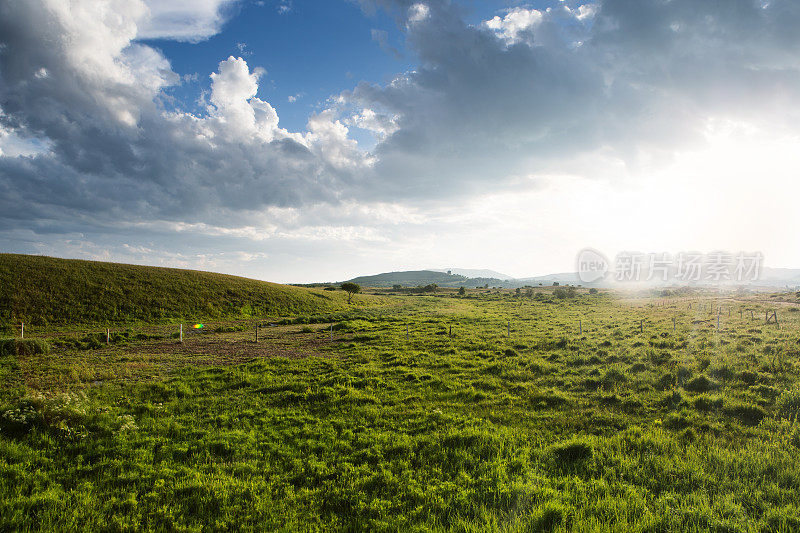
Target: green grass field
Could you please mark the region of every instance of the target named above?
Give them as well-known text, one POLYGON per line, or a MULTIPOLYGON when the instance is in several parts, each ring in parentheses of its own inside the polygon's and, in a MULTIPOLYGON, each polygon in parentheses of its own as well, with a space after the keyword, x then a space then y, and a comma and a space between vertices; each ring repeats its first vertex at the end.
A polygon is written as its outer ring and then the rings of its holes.
MULTIPOLYGON (((5 355, 0 360, 0 530, 157 530, 584 531, 800 531, 800 382, 800 313, 796 295, 733 298, 702 292, 667 298, 579 291, 574 298, 555 299, 549 287, 528 298, 509 291, 469 291, 467 296, 386 296, 327 317, 318 312, 283 314, 297 319, 264 326, 257 345, 251 327, 215 326, 184 339, 136 337, 108 346, 56 346, 47 354, 5 355), (780 324, 764 324, 764 309, 778 309, 780 324)), ((43 337, 58 338, 63 332, 42 328, 43 337)))

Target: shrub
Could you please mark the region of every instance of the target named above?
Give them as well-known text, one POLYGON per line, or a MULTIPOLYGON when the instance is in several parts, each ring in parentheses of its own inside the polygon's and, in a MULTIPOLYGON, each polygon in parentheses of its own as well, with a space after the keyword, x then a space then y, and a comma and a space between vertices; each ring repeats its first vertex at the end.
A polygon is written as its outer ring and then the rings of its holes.
POLYGON ((46 397, 38 392, 33 395, 22 398, 12 406, 0 412, 0 431, 8 435, 20 436, 35 428, 39 428, 50 431, 55 435, 61 437, 68 437, 85 436, 85 426, 87 419, 86 393, 67 393, 53 397, 46 397))
POLYGON ((15 356, 24 355, 45 354, 50 352, 50 346, 46 341, 39 339, 0 339, 0 356, 15 356))
POLYGON ((556 298, 561 299, 574 298, 576 295, 576 291, 575 287, 569 286, 570 287, 563 288, 559 287, 553 291, 553 294, 556 298))

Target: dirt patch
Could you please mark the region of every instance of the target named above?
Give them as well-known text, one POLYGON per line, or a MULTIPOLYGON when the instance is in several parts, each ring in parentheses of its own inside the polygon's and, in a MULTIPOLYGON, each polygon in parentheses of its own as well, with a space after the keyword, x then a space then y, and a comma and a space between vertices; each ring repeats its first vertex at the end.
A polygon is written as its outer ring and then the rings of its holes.
POLYGON ((302 332, 302 326, 282 326, 260 330, 259 343, 254 342, 254 331, 202 334, 187 334, 182 344, 176 339, 137 342, 129 345, 113 345, 93 350, 54 349, 46 356, 34 356, 18 359, 20 369, 8 381, 39 390, 59 391, 94 386, 107 382, 147 381, 160 378, 178 369, 194 366, 222 366, 235 365, 256 359, 280 357, 293 358, 322 357, 335 357, 337 353, 329 348, 340 340, 336 335, 331 343, 328 332, 302 332))
POLYGON ((131 348, 125 351, 132 353, 160 354, 172 358, 177 361, 183 361, 204 364, 236 364, 256 358, 273 357, 304 358, 309 357, 330 357, 330 352, 321 351, 324 346, 330 344, 314 338, 308 339, 293 339, 295 342, 281 342, 275 339, 262 339, 257 343, 252 340, 214 338, 205 338, 196 340, 187 340, 182 343, 174 341, 167 341, 149 345, 145 347, 131 348))

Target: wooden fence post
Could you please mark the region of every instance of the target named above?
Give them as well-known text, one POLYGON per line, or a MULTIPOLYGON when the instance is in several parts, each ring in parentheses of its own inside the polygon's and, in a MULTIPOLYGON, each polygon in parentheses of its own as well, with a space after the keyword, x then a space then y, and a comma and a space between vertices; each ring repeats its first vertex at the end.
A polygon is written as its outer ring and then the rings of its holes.
POLYGON ((21 325, 21 339, 24 339, 24 322, 22 322, 21 325))
POLYGON ((179 338, 181 343, 183 343, 183 327, 182 322, 179 327, 179 338))
POLYGON ((579 335, 582 335, 582 322, 583 321, 579 320, 579 335))
POLYGON ((107 328, 107 345, 110 345, 110 328, 107 328))

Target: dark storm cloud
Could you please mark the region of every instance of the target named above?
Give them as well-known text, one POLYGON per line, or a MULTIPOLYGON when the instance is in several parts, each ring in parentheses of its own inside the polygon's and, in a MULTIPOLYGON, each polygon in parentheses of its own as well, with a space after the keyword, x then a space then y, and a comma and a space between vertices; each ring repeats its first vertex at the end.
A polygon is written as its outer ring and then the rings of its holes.
POLYGON ((393 192, 399 195, 408 184, 413 192, 498 183, 528 172, 571 169, 570 159, 593 150, 602 150, 633 165, 640 153, 670 152, 702 144, 708 118, 761 121, 794 128, 800 86, 799 35, 800 11, 796 2, 630 1, 611 0, 596 4, 559 3, 544 12, 516 8, 481 26, 465 24, 459 7, 444 1, 362 1, 366 10, 381 6, 406 15, 407 40, 420 59, 418 68, 387 85, 362 84, 345 96, 353 102, 397 117, 396 130, 376 147, 376 173, 390 183, 393 192))

